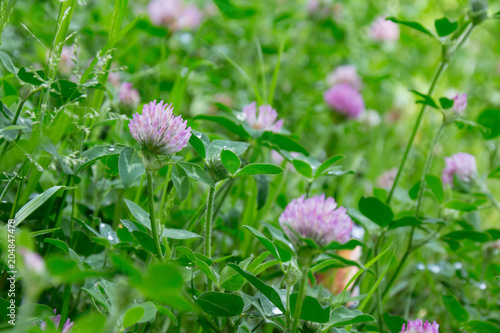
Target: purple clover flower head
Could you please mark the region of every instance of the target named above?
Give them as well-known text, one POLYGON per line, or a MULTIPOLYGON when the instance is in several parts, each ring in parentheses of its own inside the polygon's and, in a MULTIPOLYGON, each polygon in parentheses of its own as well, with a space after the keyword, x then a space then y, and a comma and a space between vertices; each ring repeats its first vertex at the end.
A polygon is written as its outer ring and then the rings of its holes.
POLYGON ((257 112, 256 102, 251 102, 253 103, 246 105, 241 112, 245 115, 245 119, 248 125, 257 130, 262 130, 274 132, 278 132, 282 128, 283 124, 283 120, 281 119, 277 120, 278 115, 275 109, 274 109, 269 105, 263 105, 259 107, 257 112))
POLYGON ((382 41, 398 41, 400 34, 399 26, 395 23, 386 19, 386 17, 383 16, 376 18, 373 22, 370 27, 370 35, 373 40, 382 41))
POLYGON ((159 104, 155 101, 145 104, 141 115, 137 113, 133 115, 133 119, 129 123, 129 127, 132 137, 140 143, 143 149, 145 149, 156 155, 167 155, 176 153, 183 149, 187 144, 191 136, 191 128, 186 126, 188 121, 183 121, 182 117, 173 115, 173 108, 172 104, 168 105, 164 104, 162 100, 159 104))
POLYGON ((463 182, 469 182, 473 180, 477 174, 477 166, 475 157, 473 155, 466 153, 458 153, 451 156, 445 158, 445 167, 442 173, 442 179, 443 183, 453 185, 453 180, 455 173, 463 182))
POLYGON ((352 87, 346 83, 340 83, 332 87, 324 93, 324 99, 327 105, 339 113, 344 115, 348 118, 357 118, 364 112, 365 108, 365 104, 362 96, 358 90, 352 87))
POLYGON ((457 94, 453 99, 454 103, 452 108, 455 113, 456 114, 460 114, 464 112, 467 106, 468 101, 467 98, 467 94, 463 93, 465 94, 457 94))
POLYGON ((140 97, 139 93, 136 89, 132 88, 132 83, 131 83, 126 82, 121 84, 121 86, 119 94, 119 99, 122 104, 133 109, 134 108, 140 103, 140 97))
MULTIPOLYGON (((73 322, 68 318, 62 328, 62 333, 69 333, 71 330, 74 324, 74 322, 73 322)), ((56 315, 55 317, 51 317, 50 320, 53 322, 56 329, 59 329, 60 319, 61 321, 61 315, 56 315)), ((45 331, 47 327, 47 323, 45 321, 40 324, 40 328, 45 331)), ((57 309, 54 309, 54 314, 57 314, 57 309)))
POLYGON ((418 319, 414 321, 409 320, 408 324, 403 324, 402 329, 399 333, 439 333, 439 324, 438 324, 434 321, 432 324, 427 321, 424 323, 419 319, 418 319))
POLYGON ((343 65, 335 68, 333 72, 329 74, 327 78, 327 84, 332 85, 343 83, 347 83, 352 87, 358 90, 362 89, 362 78, 358 75, 357 71, 356 66, 352 65, 343 65))
POLYGON ((288 237, 292 242, 297 243, 298 239, 290 227, 298 234, 305 238, 313 239, 320 247, 327 245, 333 241, 341 243, 345 243, 349 240, 353 224, 350 217, 346 213, 346 208, 342 207, 338 207, 334 199, 330 197, 325 198, 325 194, 306 199, 304 195, 291 201, 287 206, 279 219, 280 225, 288 237))

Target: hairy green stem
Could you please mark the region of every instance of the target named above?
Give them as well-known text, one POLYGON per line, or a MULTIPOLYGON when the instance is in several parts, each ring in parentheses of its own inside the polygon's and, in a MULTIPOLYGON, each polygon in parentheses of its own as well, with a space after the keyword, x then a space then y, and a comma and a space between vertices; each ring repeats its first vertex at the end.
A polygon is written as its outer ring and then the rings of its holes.
MULTIPOLYGON (((409 153, 412 147, 417 133, 419 129, 423 119, 425 112, 427 108, 427 105, 423 104, 416 121, 411 134, 410 139, 407 145, 400 165, 398 171, 387 200, 388 205, 390 203, 394 194, 396 188, 399 182, 404 168, 405 168, 409 153)), ((444 61, 441 61, 439 66, 433 77, 431 85, 427 94, 429 96, 433 93, 438 82, 447 67, 448 63, 444 61)))
POLYGON ((209 189, 206 210, 205 233, 205 242, 204 247, 205 255, 209 257, 210 259, 212 250, 211 245, 212 225, 214 205, 215 193, 215 189, 211 187, 209 189))
POLYGON ((309 256, 304 263, 302 269, 301 279, 297 298, 295 308, 293 315, 293 320, 291 328, 291 333, 296 333, 297 331, 300 320, 300 316, 302 311, 302 306, 306 295, 308 279, 308 274, 313 256, 309 256))
MULTIPOLYGON (((443 119, 443 122, 440 127, 433 139, 424 165, 424 169, 421 178, 420 185, 417 202, 417 206, 415 214, 415 218, 419 216, 422 204, 424 194, 426 186, 425 181, 425 177, 428 173, 432 164, 434 154, 434 150, 443 132, 446 125, 445 119, 443 119)), ((410 233, 406 250, 394 274, 383 292, 382 297, 384 297, 390 290, 395 281, 400 273, 408 258, 412 250, 413 238, 417 227, 413 226, 410 233)))
POLYGON ((160 244, 160 236, 158 230, 158 226, 157 221, 155 215, 154 198, 153 191, 153 176, 151 171, 146 171, 147 175, 147 187, 149 207, 149 211, 151 226, 152 235, 157 253, 158 260, 162 262, 164 261, 163 254, 160 244))
MULTIPOLYGON (((383 308, 382 297, 380 288, 377 288, 376 294, 376 298, 378 318, 379 331, 383 333, 383 320, 382 322, 383 314, 383 308)), ((374 249, 374 257, 378 256, 378 251, 381 240, 384 234, 383 232, 377 239, 374 249)), ((380 262, 378 259, 375 264, 375 268, 377 277, 379 276, 380 272, 380 262)))
POLYGON ((415 215, 418 219, 421 210, 424 193, 425 193, 426 185, 425 177, 429 173, 432 163, 434 155, 435 146, 436 146, 443 132, 446 125, 445 118, 438 131, 432 140, 430 148, 428 152, 421 177, 418 195, 417 204, 415 215))
MULTIPOLYGON (((292 290, 294 284, 292 283, 291 283, 289 275, 291 272, 292 267, 292 263, 290 262, 285 274, 283 282, 285 282, 286 286, 286 311, 285 315, 286 319, 285 325, 286 323, 286 328, 290 328, 292 323, 292 315, 290 305, 290 298, 292 290)), ((283 271, 282 263, 280 263, 281 268, 283 271)))

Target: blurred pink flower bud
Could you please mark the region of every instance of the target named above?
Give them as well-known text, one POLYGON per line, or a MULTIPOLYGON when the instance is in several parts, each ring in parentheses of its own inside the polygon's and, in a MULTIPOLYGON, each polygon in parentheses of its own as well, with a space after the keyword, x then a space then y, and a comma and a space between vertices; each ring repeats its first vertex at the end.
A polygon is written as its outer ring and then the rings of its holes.
POLYGON ((59 62, 58 67, 59 72, 64 75, 70 75, 72 71, 75 65, 75 64, 72 59, 73 55, 73 46, 63 46, 61 53, 59 62))
POLYGON ((454 103, 453 104, 453 111, 457 114, 463 113, 465 110, 467 106, 468 101, 467 98, 467 94, 463 93, 465 94, 456 94, 454 98, 453 99, 454 103))
POLYGON ((454 175, 457 175, 462 181, 467 182, 471 182, 477 175, 477 167, 476 160, 474 156, 470 154, 464 152, 455 154, 450 157, 445 157, 445 167, 442 173, 442 179, 443 183, 453 185, 454 175))
POLYGON ((202 12, 193 4, 186 4, 181 0, 152 0, 148 5, 148 13, 153 24, 163 26, 173 30, 181 30, 185 29, 190 30, 196 29, 201 23, 203 16, 202 12))
POLYGON ((336 85, 332 87, 324 93, 324 99, 327 104, 334 110, 339 113, 344 115, 348 118, 357 118, 365 111, 365 106, 363 98, 359 91, 346 83, 342 83, 336 85))
POLYGON ((385 172, 381 175, 378 177, 376 182, 378 187, 387 190, 391 189, 393 185, 395 179, 397 175, 398 170, 396 167, 385 172))
POLYGON ((399 26, 395 23, 386 19, 385 17, 377 17, 372 23, 370 27, 370 35, 374 40, 383 41, 398 41, 400 34, 399 26))
POLYGON ((177 19, 176 25, 176 29, 182 30, 184 29, 189 30, 193 30, 197 28, 201 23, 203 16, 202 12, 193 4, 189 4, 181 10, 179 17, 177 19))
POLYGON ((151 20, 155 25, 160 25, 164 26, 169 27, 174 23, 176 19, 179 15, 182 7, 182 1, 178 0, 152 0, 148 5, 147 9, 151 20))
POLYGON ((360 90, 362 87, 362 78, 358 75, 357 71, 356 66, 352 65, 343 65, 335 68, 333 72, 328 75, 327 80, 328 85, 334 85, 342 83, 347 83, 353 88, 360 90))
POLYGON ((130 83, 124 82, 126 83, 122 83, 119 94, 119 99, 122 104, 127 107, 129 107, 133 109, 137 107, 138 104, 139 106, 140 100, 140 96, 137 90, 133 88, 132 87, 132 83, 130 83))
POLYGON ((116 89, 121 86, 121 81, 119 73, 115 72, 109 72, 108 77, 108 82, 112 84, 115 89, 116 89))
POLYGON ((309 0, 307 3, 307 12, 310 14, 312 14, 316 12, 319 8, 320 4, 320 0, 309 0))
POLYGON ((20 247, 19 252, 23 258, 24 264, 26 268, 38 274, 42 274, 46 271, 46 266, 44 261, 42 257, 37 253, 29 250, 25 248, 21 248, 20 247))

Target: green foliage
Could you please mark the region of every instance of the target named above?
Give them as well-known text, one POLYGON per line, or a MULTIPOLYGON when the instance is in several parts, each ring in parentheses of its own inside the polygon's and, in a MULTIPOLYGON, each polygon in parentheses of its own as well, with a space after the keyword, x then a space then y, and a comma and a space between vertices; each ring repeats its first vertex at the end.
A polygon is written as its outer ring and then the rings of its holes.
POLYGON ((244 306, 244 302, 240 295, 233 294, 229 294, 214 292, 203 292, 196 300, 196 301, 203 311, 208 314, 218 317, 228 317, 240 315, 243 310, 244 306))
POLYGON ((394 215, 390 207, 386 204, 382 202, 377 198, 373 197, 366 198, 362 197, 359 202, 359 209, 361 213, 377 224, 382 227, 389 225, 393 221, 394 215))
POLYGON ((22 332, 59 332, 68 318, 74 325, 70 332, 389 332, 398 333, 409 320, 437 321, 442 332, 499 332, 499 248, 500 111, 496 92, 499 42, 495 34, 500 14, 492 1, 474 0, 469 3, 420 1, 398 3, 396 14, 409 20, 384 16, 395 11, 388 2, 375 1, 362 5, 354 1, 272 1, 216 0, 212 3, 185 0, 166 17, 148 1, 70 1, 4 1, 0 7, 0 228, 2 262, 0 328, 22 332), (150 132, 141 127, 138 141, 130 134, 129 121, 153 100, 171 104, 193 134, 185 146, 174 154, 158 155, 153 142, 177 135, 171 123, 150 132), (363 100, 363 112, 356 118, 338 111, 355 99, 343 94, 334 109, 325 91, 340 83, 352 85, 363 100), (335 198, 335 205, 296 209, 301 218, 293 229, 281 215, 294 198, 323 196, 335 198), (445 160, 460 151, 475 156, 478 170, 445 160), (15 300, 16 326, 10 328, 8 304, 15 300), (465 112, 454 103, 456 94, 468 96, 465 112), (450 184, 444 182, 443 167, 457 169, 450 184), (243 108, 254 100, 258 109, 254 120, 243 108), (9 274, 15 274, 16 296, 9 295, 9 274), (273 110, 270 114, 259 113, 268 103, 273 110), (53 308, 62 320, 56 328, 53 308), (127 93, 125 82, 137 91, 127 93))

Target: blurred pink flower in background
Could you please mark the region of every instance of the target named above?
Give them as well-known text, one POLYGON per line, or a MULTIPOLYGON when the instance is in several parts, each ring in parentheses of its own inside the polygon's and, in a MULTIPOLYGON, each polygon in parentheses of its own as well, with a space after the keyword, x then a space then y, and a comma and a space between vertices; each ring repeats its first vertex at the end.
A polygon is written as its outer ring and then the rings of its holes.
POLYGON ((277 165, 281 165, 284 162, 285 158, 278 152, 274 150, 272 150, 271 153, 271 159, 273 163, 277 165))
POLYGON ((126 82, 121 84, 119 95, 119 99, 121 103, 121 104, 127 107, 134 108, 140 103, 140 97, 139 93, 136 89, 132 88, 132 83, 131 83, 126 82))
POLYGON ((193 4, 189 4, 181 10, 179 17, 177 19, 176 25, 176 29, 182 30, 184 29, 189 30, 193 30, 197 28, 201 23, 203 16, 202 12, 193 4))
POLYGON ((121 86, 121 81, 119 73, 111 71, 108 75, 108 82, 112 84, 115 89, 116 89, 121 86))
POLYGON ((37 253, 29 250, 25 248, 20 248, 19 251, 23 259, 26 268, 38 274, 42 274, 46 271, 46 266, 44 261, 42 257, 37 253))
MULTIPOLYGON (((71 330, 74 324, 74 322, 73 322, 68 318, 61 329, 62 329, 61 333, 69 333, 71 330)), ((51 317, 50 320, 53 322, 56 329, 60 329, 59 328, 61 317, 61 315, 56 315, 55 317, 51 317)), ((45 321, 41 323, 40 327, 42 330, 46 330, 47 326, 47 324, 45 321)), ((58 310, 54 309, 54 314, 56 314, 58 310)))
POLYGON ((234 102, 230 95, 223 93, 216 93, 213 98, 214 102, 222 104, 230 108, 232 108, 234 104, 234 102))
POLYGON ((391 189, 393 185, 395 179, 397 175, 398 169, 394 168, 387 171, 386 171, 377 178, 376 182, 378 187, 387 190, 391 189))
POLYGON ((59 72, 64 75, 70 75, 72 71, 75 65, 75 64, 72 59, 73 55, 74 55, 73 50, 73 46, 63 46, 61 53, 59 62, 58 67, 59 72))
POLYGON ((445 167, 442 173, 442 179, 443 183, 453 185, 454 175, 457 175, 462 181, 466 182, 470 182, 476 177, 477 173, 477 167, 476 160, 474 156, 470 154, 461 152, 445 158, 445 167))
POLYGON ((269 105, 263 105, 259 107, 257 113, 257 107, 256 102, 251 102, 253 103, 246 105, 241 112, 245 115, 245 119, 248 125, 257 130, 262 130, 274 132, 278 132, 282 128, 283 124, 283 119, 276 120, 278 115, 275 109, 274 109, 269 105))
POLYGON ((151 21, 156 25, 161 25, 169 27, 175 22, 177 16, 179 16, 181 9, 183 3, 179 0, 154 0, 149 3, 147 8, 151 21))
POLYGON ((356 66, 352 65, 342 65, 337 67, 336 67, 334 71, 328 75, 327 80, 328 85, 334 85, 342 83, 347 83, 353 88, 360 90, 362 87, 362 78, 358 75, 357 71, 356 66))
POLYGON ((438 324, 434 321, 432 324, 427 321, 424 324, 420 319, 416 319, 418 320, 412 321, 410 320, 407 325, 403 323, 402 329, 400 333, 439 333, 439 324, 438 324))
MULTIPOLYGON (((281 166, 285 160, 285 157, 275 150, 271 150, 271 160, 273 164, 279 165, 281 166)), ((287 163, 285 167, 287 171, 293 171, 295 172, 296 170, 292 163, 290 162, 291 163, 287 163)), ((301 154, 297 152, 290 152, 290 154, 293 159, 298 158, 301 154)))
POLYGON ((307 3, 307 11, 310 15, 311 14, 315 12, 319 9, 320 4, 320 0, 309 0, 307 3))
POLYGON ((173 30, 181 30, 185 29, 190 30, 196 29, 200 24, 203 18, 202 12, 193 4, 186 4, 181 0, 152 0, 148 5, 147 9, 151 20, 153 24, 167 27, 173 30))
POLYGON ((465 94, 456 94, 454 98, 453 99, 454 103, 453 104, 453 111, 457 114, 463 113, 465 110, 467 106, 468 101, 467 98, 467 94, 463 93, 465 94))
POLYGON ((333 109, 339 113, 344 115, 348 118, 357 118, 364 112, 365 108, 365 104, 362 96, 358 90, 352 87, 346 83, 342 83, 333 86, 328 90, 324 93, 324 99, 327 104, 333 109))
POLYGON ((398 41, 400 34, 399 26, 395 23, 386 19, 386 17, 382 16, 375 19, 372 23, 370 27, 370 35, 374 40, 381 41, 398 41))

